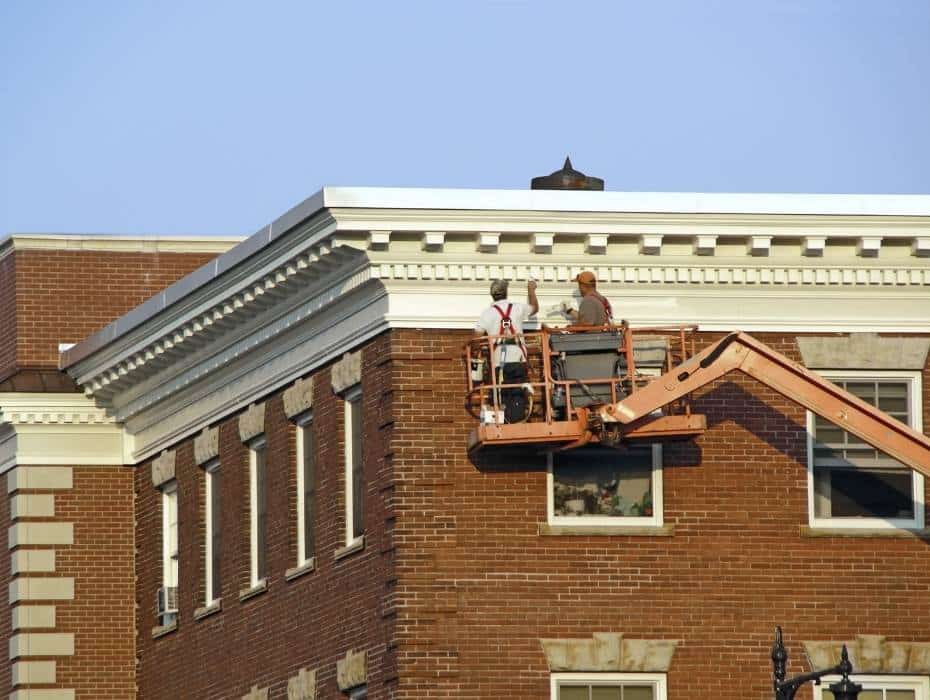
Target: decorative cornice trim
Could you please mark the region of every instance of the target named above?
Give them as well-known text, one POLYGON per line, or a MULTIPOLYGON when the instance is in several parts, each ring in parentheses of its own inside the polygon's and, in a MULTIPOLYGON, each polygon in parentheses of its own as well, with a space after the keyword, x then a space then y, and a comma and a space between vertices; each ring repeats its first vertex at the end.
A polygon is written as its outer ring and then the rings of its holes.
POLYGON ((593 633, 593 639, 540 639, 550 672, 668 672, 679 640, 659 640, 625 639, 621 633, 593 633))
MULTIPOLYGON (((858 635, 854 641, 845 642, 849 652, 850 661, 857 673, 901 673, 924 674, 930 673, 930 642, 917 642, 887 641, 883 635, 858 635)), ((807 654, 812 670, 816 671, 832 667, 839 663, 841 650, 844 642, 826 641, 804 641, 803 645, 807 654)))

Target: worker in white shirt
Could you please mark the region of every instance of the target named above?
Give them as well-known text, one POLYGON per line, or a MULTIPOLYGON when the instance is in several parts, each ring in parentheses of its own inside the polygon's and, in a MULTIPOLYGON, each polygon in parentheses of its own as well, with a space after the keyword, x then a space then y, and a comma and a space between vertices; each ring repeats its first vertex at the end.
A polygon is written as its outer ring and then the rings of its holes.
MULTIPOLYGON (((508 280, 493 280, 490 290, 493 303, 479 315, 474 334, 493 336, 494 360, 498 370, 498 382, 505 384, 521 384, 527 382, 526 348, 523 338, 523 323, 538 312, 539 304, 536 295, 536 281, 532 279, 527 282, 527 303, 508 300, 508 280)), ((527 397, 521 387, 501 390, 501 401, 503 405, 505 422, 510 423, 521 421, 526 418, 527 397)))

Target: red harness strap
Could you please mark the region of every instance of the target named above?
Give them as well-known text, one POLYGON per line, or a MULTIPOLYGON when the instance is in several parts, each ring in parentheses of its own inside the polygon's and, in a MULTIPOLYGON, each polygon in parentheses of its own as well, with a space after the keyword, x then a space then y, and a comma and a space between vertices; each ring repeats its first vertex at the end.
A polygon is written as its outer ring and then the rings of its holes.
MULTIPOLYGON (((495 345, 499 345, 504 339, 505 331, 516 338, 516 334, 513 328, 513 323, 510 316, 512 310, 513 304, 509 302, 505 313, 496 303, 491 306, 497 311, 501 318, 499 326, 498 338, 495 345)), ((517 339, 520 348, 525 360, 526 357, 526 349, 521 339, 517 339)))
POLYGON ((595 291, 591 294, 603 305, 607 318, 607 322, 611 323, 613 319, 612 309, 610 304, 608 300, 597 292, 595 291))

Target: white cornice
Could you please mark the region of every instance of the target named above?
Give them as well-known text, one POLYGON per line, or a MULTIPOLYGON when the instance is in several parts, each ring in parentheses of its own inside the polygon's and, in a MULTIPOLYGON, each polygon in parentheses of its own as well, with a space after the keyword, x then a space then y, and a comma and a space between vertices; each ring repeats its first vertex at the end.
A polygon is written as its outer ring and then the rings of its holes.
MULTIPOLYGON (((924 332, 930 325, 930 262, 917 242, 930 234, 930 218, 740 214, 686 215, 678 213, 640 215, 614 211, 419 210, 378 208, 381 195, 327 190, 289 212, 251 238, 62 355, 69 373, 128 432, 129 461, 138 461, 167 448, 391 328, 470 328, 487 301, 488 280, 504 277, 514 281, 511 291, 519 298, 528 277, 540 279, 541 321, 556 325, 563 320, 553 309, 572 292, 571 279, 584 268, 596 271, 600 291, 613 300, 617 315, 637 325, 699 324, 707 330, 848 331, 924 332), (355 195, 372 208, 347 206, 355 195)), ((869 211, 894 209, 887 202, 869 211)))
POLYGON ((0 474, 16 465, 123 465, 129 456, 124 449, 124 434, 119 424, 94 402, 79 394, 52 394, 0 393, 0 474))

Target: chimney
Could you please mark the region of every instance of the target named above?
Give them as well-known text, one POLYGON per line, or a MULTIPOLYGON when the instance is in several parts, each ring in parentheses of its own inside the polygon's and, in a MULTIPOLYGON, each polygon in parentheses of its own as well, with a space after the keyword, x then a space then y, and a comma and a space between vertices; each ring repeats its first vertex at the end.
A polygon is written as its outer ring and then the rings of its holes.
POLYGON ((587 176, 581 172, 573 169, 570 158, 566 157, 563 168, 548 175, 533 178, 531 182, 531 190, 579 190, 604 191, 604 183, 603 179, 587 176))

